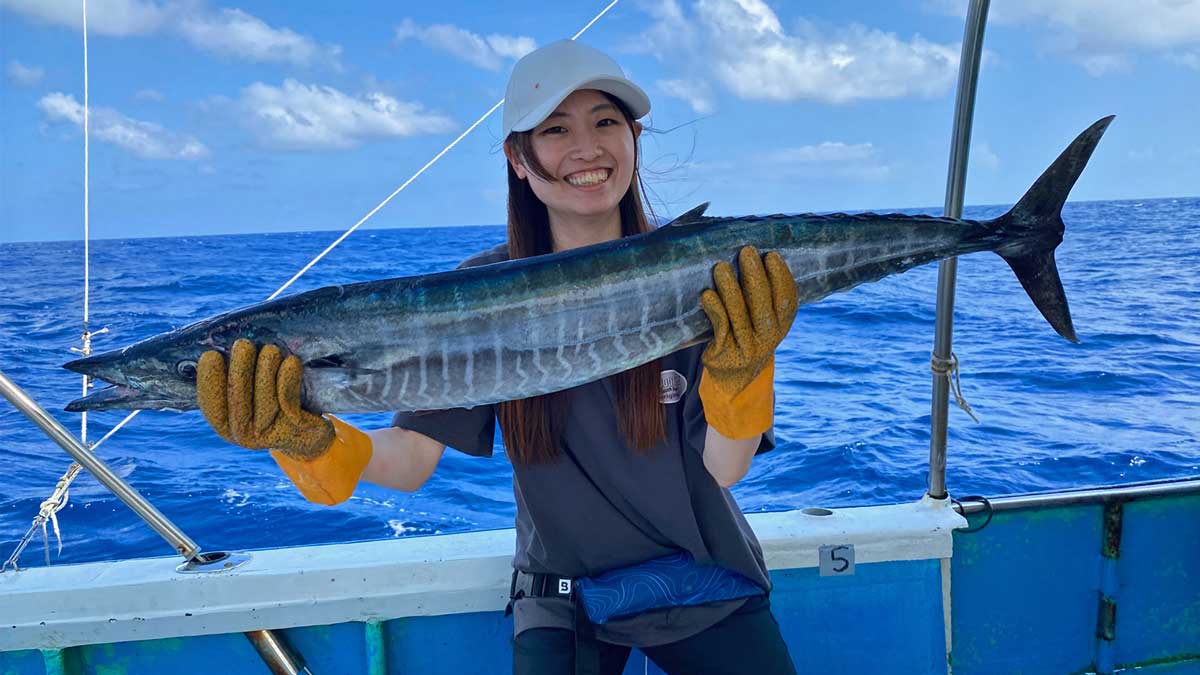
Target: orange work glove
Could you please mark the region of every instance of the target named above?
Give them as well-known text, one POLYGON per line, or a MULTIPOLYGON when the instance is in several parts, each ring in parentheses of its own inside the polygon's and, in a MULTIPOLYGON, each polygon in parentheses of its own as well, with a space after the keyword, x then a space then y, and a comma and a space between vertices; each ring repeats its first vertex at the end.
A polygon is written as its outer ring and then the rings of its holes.
POLYGON ((220 352, 211 349, 202 355, 197 366, 197 400, 203 415, 216 432, 227 441, 249 449, 272 448, 271 455, 307 499, 321 504, 336 504, 349 498, 372 454, 372 442, 366 434, 353 426, 331 416, 323 417, 303 410, 300 405, 303 365, 296 355, 284 357, 276 345, 267 345, 259 349, 249 340, 242 338, 233 344, 228 365, 220 352))
POLYGON ((754 438, 768 430, 773 424, 774 392, 774 352, 791 327, 798 308, 795 280, 786 263, 777 253, 771 252, 761 259, 754 247, 746 246, 739 251, 740 284, 729 262, 718 263, 712 271, 716 290, 707 289, 701 293, 701 305, 713 325, 714 337, 701 356, 703 370, 698 391, 708 424, 724 436, 734 439, 754 438))

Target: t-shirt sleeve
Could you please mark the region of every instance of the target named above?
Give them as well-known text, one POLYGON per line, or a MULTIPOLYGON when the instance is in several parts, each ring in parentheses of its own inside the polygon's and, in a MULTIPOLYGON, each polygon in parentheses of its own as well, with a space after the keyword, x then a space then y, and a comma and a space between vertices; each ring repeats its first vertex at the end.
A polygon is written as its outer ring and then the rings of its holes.
MULTIPOLYGON (((704 414, 703 405, 698 392, 702 368, 699 362, 699 356, 703 349, 696 347, 696 355, 695 366, 691 371, 692 375, 690 384, 684 396, 683 427, 681 431, 690 445, 702 454, 705 446, 708 424, 704 414)), ((760 454, 773 450, 776 446, 773 426, 765 432, 755 454, 760 454)))
POLYGON ((418 432, 460 452, 479 457, 492 457, 495 435, 495 408, 491 405, 483 405, 468 409, 463 408, 417 412, 397 412, 393 418, 393 426, 418 432))

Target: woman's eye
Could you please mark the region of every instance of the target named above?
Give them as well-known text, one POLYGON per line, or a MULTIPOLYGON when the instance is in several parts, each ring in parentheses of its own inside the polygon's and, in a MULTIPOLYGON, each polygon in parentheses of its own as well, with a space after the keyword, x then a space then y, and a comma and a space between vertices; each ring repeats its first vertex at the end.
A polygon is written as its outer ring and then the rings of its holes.
POLYGON ((597 126, 608 126, 620 124, 618 121, 612 118, 605 118, 597 122, 597 126))
POLYGON ((560 126, 553 126, 555 127, 550 127, 543 130, 541 134, 552 134, 565 133, 566 129, 560 126))

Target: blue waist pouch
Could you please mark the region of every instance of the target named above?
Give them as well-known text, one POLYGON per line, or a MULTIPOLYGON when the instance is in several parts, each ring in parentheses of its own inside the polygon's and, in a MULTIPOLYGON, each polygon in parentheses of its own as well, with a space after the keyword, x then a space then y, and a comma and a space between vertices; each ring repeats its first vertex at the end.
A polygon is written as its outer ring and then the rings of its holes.
POLYGON ((694 605, 765 594, 764 589, 743 575, 716 565, 698 564, 690 553, 684 551, 635 565, 608 571, 596 576, 580 578, 575 580, 580 599, 589 619, 595 624, 604 624, 610 620, 661 608, 694 605))

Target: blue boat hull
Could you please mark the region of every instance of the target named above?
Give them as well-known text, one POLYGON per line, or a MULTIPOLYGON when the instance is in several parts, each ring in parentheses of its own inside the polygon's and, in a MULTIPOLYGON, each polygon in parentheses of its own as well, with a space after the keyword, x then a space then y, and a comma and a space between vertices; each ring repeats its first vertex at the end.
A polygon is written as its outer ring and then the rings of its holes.
MULTIPOLYGON (((763 539, 775 586, 771 603, 799 672, 841 675, 876 673, 982 675, 1109 673, 1135 668, 1154 675, 1200 674, 1200 480, 1194 494, 998 510, 980 532, 950 531, 964 524, 958 514, 929 514, 917 505, 837 510, 826 520, 802 514, 755 514, 750 518, 763 539), (821 576, 813 542, 853 542, 859 558, 851 576, 821 576), (908 519, 913 512, 929 521, 914 528, 908 519), (888 521, 900 523, 890 535, 888 521)), ((500 611, 503 593, 484 592, 493 610, 411 614, 420 604, 393 603, 404 616, 388 616, 388 603, 363 605, 362 612, 378 617, 321 625, 281 626, 279 616, 320 616, 324 605, 341 607, 354 601, 284 597, 239 611, 236 630, 207 634, 215 625, 182 623, 197 634, 68 645, 89 634, 104 635, 103 611, 76 622, 57 608, 41 633, 27 621, 3 626, 6 611, 46 593, 48 607, 59 601, 45 586, 23 594, 15 574, 0 582, 0 633, 13 630, 30 648, 0 651, 0 675, 102 675, 206 671, 232 675, 268 673, 238 622, 246 614, 267 616, 260 628, 277 628, 315 675, 511 673, 511 620, 500 611)), ((662 672, 635 650, 626 673, 662 672)), ((63 590, 79 597, 78 613, 87 616, 87 586, 63 590)), ((129 634, 136 634, 138 616, 113 617, 129 634)), ((175 626, 167 616, 146 616, 144 623, 175 626)), ((340 548, 359 545, 321 547, 323 556, 337 556, 340 548)), ((985 514, 970 515, 971 526, 981 525, 985 514)), ((0 650, 19 641, 0 637, 0 650)), ((487 569, 493 570, 504 561, 488 558, 487 569)), ((213 615, 215 624, 231 621, 228 615, 213 615)))

